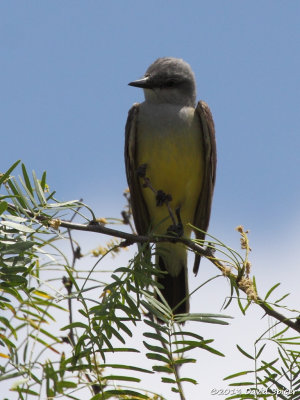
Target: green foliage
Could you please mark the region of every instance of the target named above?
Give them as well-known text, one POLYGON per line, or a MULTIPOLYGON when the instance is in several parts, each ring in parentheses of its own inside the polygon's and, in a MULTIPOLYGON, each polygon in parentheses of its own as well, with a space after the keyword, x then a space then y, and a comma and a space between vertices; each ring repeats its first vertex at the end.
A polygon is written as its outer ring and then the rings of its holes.
MULTIPOLYGON (((239 382, 230 383, 229 386, 237 388, 246 388, 243 395, 227 397, 231 399, 237 398, 242 399, 275 399, 291 400, 300 398, 300 353, 299 349, 300 343, 300 336, 286 336, 292 330, 287 327, 281 328, 280 332, 275 331, 282 325, 277 322, 272 325, 255 341, 252 353, 246 351, 237 344, 238 351, 252 362, 252 367, 250 370, 240 371, 224 378, 224 380, 232 380, 238 378, 239 382), (241 381, 241 376, 246 376, 247 380, 241 381), (266 361, 272 354, 271 361, 266 361)), ((272 287, 265 296, 266 300, 271 294, 279 285, 277 284, 272 287)), ((277 306, 278 301, 274 302, 277 306)))
MULTIPOLYGON (((148 243, 139 246, 139 250, 131 260, 104 275, 107 258, 123 250, 123 245, 118 242, 110 242, 82 256, 80 247, 69 230, 60 226, 61 220, 72 221, 77 217, 86 224, 97 221, 92 211, 80 201, 58 202, 54 192, 49 192, 45 172, 39 180, 34 172, 30 175, 23 164, 19 178, 10 175, 19 166, 17 161, 0 179, 1 191, 0 202, 0 305, 2 312, 0 318, 0 358, 4 361, 0 367, 0 381, 7 381, 19 399, 67 398, 74 399, 164 399, 161 395, 141 386, 144 377, 159 373, 162 383, 183 400, 183 383, 198 384, 196 380, 184 375, 184 365, 197 363, 197 354, 202 351, 208 352, 214 357, 224 357, 223 352, 213 346, 214 340, 198 334, 202 324, 229 325, 230 315, 201 313, 175 315, 162 296, 155 278, 161 272, 151 263, 152 245, 148 243), (185 324, 188 320, 198 322, 197 332, 190 332, 185 324), (65 244, 70 245, 72 252, 68 258, 65 244), (136 339, 137 332, 142 332, 143 340, 136 339), (132 361, 131 354, 137 355, 136 366, 132 361), (144 363, 145 355, 149 364, 144 363)), ((259 394, 260 389, 292 389, 296 396, 300 389, 299 360, 299 337, 287 336, 287 328, 278 333, 266 337, 267 332, 256 341, 253 352, 244 350, 239 344, 238 351, 253 364, 251 370, 238 372, 225 379, 248 378, 230 385, 257 391, 228 398, 275 398, 271 392, 264 397, 259 394), (263 358, 269 344, 277 346, 276 356, 269 361, 263 358)), ((212 236, 208 245, 214 254, 211 258, 216 264, 225 262, 225 266, 219 267, 230 283, 230 295, 225 308, 235 299, 244 315, 252 303, 257 291, 255 279, 248 287, 249 247, 246 232, 240 230, 245 258, 212 236), (241 281, 246 289, 246 299, 241 290, 241 281), (232 269, 236 271, 236 277, 231 274, 232 269)), ((276 284, 265 294, 264 304, 271 309, 281 307, 286 295, 276 301, 268 302, 278 288, 276 284)), ((218 275, 201 284, 198 289, 216 279, 224 276, 218 275)), ((129 223, 124 220, 113 219, 108 222, 122 224, 129 223)), ((284 399, 298 397, 277 397, 284 399)))

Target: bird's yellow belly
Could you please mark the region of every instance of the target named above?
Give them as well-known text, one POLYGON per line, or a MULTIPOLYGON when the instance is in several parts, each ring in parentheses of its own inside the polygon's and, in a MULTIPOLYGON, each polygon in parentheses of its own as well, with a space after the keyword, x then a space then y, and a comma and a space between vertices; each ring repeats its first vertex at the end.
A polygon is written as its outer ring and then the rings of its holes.
MULTIPOLYGON (((172 195, 172 201, 169 203, 175 215, 176 208, 180 207, 180 215, 185 230, 185 234, 189 235, 190 230, 184 226, 188 223, 193 223, 195 211, 202 187, 204 163, 203 156, 203 149, 200 125, 198 119, 194 114, 194 110, 192 108, 186 120, 167 124, 162 129, 163 123, 159 126, 155 123, 143 125, 139 131, 137 155, 138 165, 146 164, 146 175, 150 180, 150 184, 156 191, 161 190, 166 194, 172 195)), ((166 233, 167 228, 172 224, 166 204, 159 206, 156 205, 156 197, 150 187, 142 188, 143 195, 147 206, 151 221, 152 229, 158 233, 166 233)), ((140 183, 143 184, 143 178, 140 183)))

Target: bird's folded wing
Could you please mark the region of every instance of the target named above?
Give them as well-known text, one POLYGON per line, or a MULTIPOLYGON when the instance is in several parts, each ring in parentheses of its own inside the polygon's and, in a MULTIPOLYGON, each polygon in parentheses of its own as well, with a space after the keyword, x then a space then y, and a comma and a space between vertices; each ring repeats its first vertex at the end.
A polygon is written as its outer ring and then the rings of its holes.
MULTIPOLYGON (((193 222, 194 226, 204 231, 207 231, 210 217, 211 207, 216 175, 216 165, 217 159, 216 150, 215 131, 214 124, 211 112, 207 104, 203 101, 199 101, 196 108, 196 113, 199 118, 201 129, 200 133, 203 138, 203 144, 205 161, 204 164, 205 166, 202 189, 197 204, 196 210, 193 222)), ((197 274, 201 257, 196 255, 193 269, 193 273, 197 274)), ((196 230, 195 234, 197 239, 204 239, 206 235, 196 230)))
POLYGON ((137 172, 139 165, 137 165, 137 143, 138 121, 139 104, 135 103, 129 111, 125 129, 125 162, 127 179, 130 192, 131 206, 136 228, 138 234, 143 235, 148 232, 150 225, 150 220, 148 211, 142 193, 140 179, 137 172))

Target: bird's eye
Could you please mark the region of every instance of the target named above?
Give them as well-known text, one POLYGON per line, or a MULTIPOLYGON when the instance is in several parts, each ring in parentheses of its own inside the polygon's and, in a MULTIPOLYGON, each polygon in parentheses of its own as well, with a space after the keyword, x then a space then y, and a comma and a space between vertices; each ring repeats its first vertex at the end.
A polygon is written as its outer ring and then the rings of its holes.
POLYGON ((176 82, 174 79, 170 79, 165 82, 165 87, 171 87, 175 86, 176 82))

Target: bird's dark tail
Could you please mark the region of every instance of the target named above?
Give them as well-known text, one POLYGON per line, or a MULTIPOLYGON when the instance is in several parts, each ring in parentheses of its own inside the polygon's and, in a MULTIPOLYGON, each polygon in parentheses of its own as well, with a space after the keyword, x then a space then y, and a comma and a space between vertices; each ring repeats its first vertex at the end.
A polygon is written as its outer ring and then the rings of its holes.
MULTIPOLYGON (((184 299, 185 299, 174 311, 175 314, 185 313, 189 313, 188 282, 186 259, 180 260, 180 268, 177 267, 177 275, 172 274, 172 265, 166 265, 166 261, 170 263, 172 259, 168 259, 168 257, 157 256, 157 263, 159 270, 163 271, 167 271, 169 273, 160 275, 157 279, 158 283, 164 286, 160 290, 172 310, 184 299)), ((178 265, 178 258, 177 260, 176 260, 178 265)))

